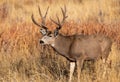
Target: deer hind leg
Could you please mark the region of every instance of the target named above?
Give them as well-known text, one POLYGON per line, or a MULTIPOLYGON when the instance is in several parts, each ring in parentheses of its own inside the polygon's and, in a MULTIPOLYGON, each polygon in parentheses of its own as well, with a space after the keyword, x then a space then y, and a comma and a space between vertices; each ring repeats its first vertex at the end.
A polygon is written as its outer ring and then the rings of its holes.
POLYGON ((83 65, 84 59, 82 56, 80 59, 76 61, 77 67, 78 78, 78 82, 80 82, 80 79, 81 69, 83 65))
POLYGON ((72 82, 72 78, 75 67, 75 62, 70 62, 70 75, 69 82, 72 82))
POLYGON ((102 59, 103 67, 103 71, 104 69, 102 77, 105 78, 105 77, 107 73, 107 68, 109 63, 108 58, 110 50, 111 49, 107 48, 103 51, 104 53, 102 55, 102 59))

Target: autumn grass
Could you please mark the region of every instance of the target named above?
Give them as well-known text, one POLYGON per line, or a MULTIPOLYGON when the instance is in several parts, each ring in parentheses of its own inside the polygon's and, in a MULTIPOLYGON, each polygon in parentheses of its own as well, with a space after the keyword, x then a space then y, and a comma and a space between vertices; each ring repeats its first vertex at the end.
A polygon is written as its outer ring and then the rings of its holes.
MULTIPOLYGON (((120 44, 120 17, 119 13, 120 5, 118 1, 116 0, 84 0, 80 0, 83 2, 79 2, 76 0, 56 0, 58 1, 48 0, 45 1, 41 0, 25 0, 27 1, 21 0, 10 0, 8 1, 0 0, 0 55, 0 82, 66 82, 68 81, 69 73, 69 62, 64 58, 57 53, 49 46, 44 46, 44 47, 39 44, 39 39, 42 37, 37 26, 32 23, 31 19, 31 15, 34 14, 35 19, 39 21, 40 21, 40 17, 38 11, 38 5, 41 7, 42 13, 45 13, 46 8, 50 5, 50 9, 47 18, 47 25, 49 29, 50 30, 51 30, 55 29, 55 25, 48 19, 51 17, 55 19, 56 14, 58 14, 61 18, 61 14, 60 7, 63 7, 66 3, 68 18, 65 24, 61 30, 60 32, 64 35, 84 34, 103 34, 110 37, 111 38, 113 42, 112 49, 108 58, 108 62, 107 64, 103 64, 102 60, 99 60, 95 62, 90 61, 86 61, 82 70, 81 79, 82 82, 120 82, 120 53, 118 45, 120 44), (102 12, 102 14, 99 13, 102 12)), ((73 79, 73 82, 77 82, 77 72, 75 71, 73 79)))

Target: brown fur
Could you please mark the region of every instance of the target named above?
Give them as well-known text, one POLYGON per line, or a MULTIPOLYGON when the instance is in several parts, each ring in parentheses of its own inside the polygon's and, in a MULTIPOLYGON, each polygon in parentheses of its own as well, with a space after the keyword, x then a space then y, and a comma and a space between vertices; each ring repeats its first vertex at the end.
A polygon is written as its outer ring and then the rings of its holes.
POLYGON ((104 57, 106 59, 108 57, 109 51, 110 51, 112 42, 111 41, 108 37, 105 37, 101 35, 80 35, 68 36, 58 35, 55 40, 55 46, 53 48, 59 53, 63 56, 70 60, 71 61, 76 61, 81 55, 85 55, 86 59, 94 59, 100 57, 104 57))

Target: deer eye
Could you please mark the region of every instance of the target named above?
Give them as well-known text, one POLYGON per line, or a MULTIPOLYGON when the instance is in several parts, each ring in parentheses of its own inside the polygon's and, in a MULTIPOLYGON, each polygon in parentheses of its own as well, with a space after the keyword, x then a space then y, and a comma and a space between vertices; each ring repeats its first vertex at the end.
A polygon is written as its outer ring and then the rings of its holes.
POLYGON ((52 35, 49 35, 49 37, 52 37, 52 35))

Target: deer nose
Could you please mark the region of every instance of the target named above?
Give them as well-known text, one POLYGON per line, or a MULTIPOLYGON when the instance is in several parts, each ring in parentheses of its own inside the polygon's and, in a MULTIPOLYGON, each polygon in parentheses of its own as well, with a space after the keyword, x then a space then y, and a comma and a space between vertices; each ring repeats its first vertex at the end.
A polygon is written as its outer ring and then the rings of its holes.
POLYGON ((41 40, 40 39, 40 44, 43 44, 45 42, 41 40))

